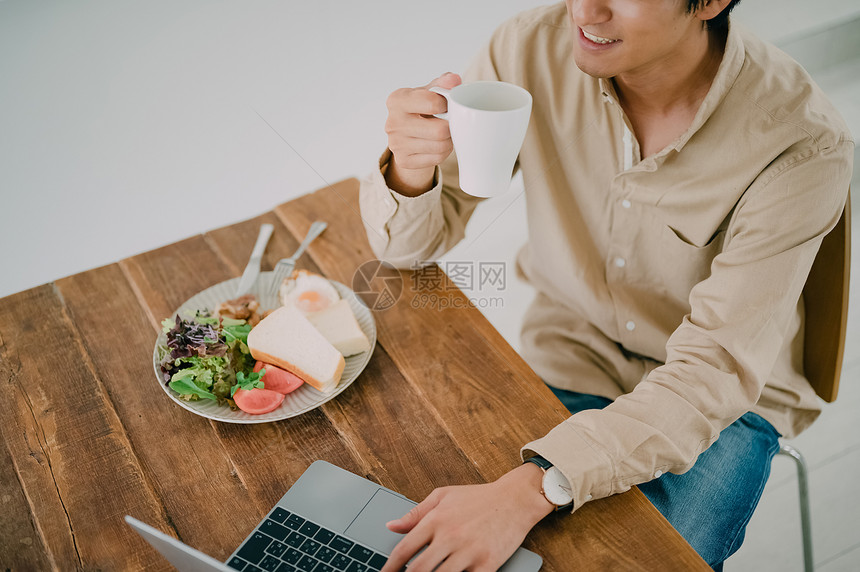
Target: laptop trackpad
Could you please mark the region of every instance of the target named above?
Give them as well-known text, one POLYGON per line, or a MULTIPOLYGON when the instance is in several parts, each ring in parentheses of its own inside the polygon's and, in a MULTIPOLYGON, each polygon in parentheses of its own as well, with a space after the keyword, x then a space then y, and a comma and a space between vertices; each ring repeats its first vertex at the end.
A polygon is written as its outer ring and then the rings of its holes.
POLYGON ((385 527, 386 522, 400 518, 417 504, 382 489, 379 489, 346 530, 345 534, 357 541, 388 555, 404 535, 392 532, 385 527))

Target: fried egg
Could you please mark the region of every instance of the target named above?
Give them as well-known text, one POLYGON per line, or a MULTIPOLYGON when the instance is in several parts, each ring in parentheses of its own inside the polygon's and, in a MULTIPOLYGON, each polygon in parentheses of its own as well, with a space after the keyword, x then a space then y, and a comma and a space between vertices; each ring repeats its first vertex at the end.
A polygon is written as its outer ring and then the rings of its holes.
POLYGON ((329 307, 339 300, 340 296, 337 291, 327 279, 317 274, 304 270, 295 270, 292 275, 284 280, 279 289, 279 298, 282 305, 295 307, 305 314, 321 311, 329 307))

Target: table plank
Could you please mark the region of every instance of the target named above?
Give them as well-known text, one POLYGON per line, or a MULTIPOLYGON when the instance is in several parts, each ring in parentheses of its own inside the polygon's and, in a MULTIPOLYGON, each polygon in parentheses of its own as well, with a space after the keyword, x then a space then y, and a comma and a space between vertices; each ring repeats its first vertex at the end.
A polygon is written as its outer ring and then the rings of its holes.
MULTIPOLYGON (((7 448, 4 444, 0 449, 0 515, 4 515, 0 520, 0 568, 7 570, 47 570, 51 568, 46 548, 31 516, 31 507, 17 475, 14 462, 7 448)), ((0 372, 0 379, 6 379, 6 375, 0 372)))
POLYGON ((60 299, 50 284, 0 299, 0 336, 7 400, 0 412, 4 438, 50 560, 60 569, 97 567, 119 569, 143 569, 157 562, 148 556, 150 549, 129 527, 104 524, 117 522, 130 507, 149 521, 167 529, 168 524, 158 499, 133 453, 121 423, 111 405, 60 299), (138 566, 130 566, 129 556, 138 566))
POLYGON ((637 488, 623 494, 610 496, 585 505, 572 515, 566 512, 553 514, 541 521, 527 537, 525 545, 545 557, 545 566, 541 570, 555 570, 566 572, 571 569, 571 562, 580 563, 576 569, 593 570, 618 570, 644 572, 659 570, 706 572, 712 570, 637 488))
POLYGON ((207 287, 238 275, 224 265, 201 234, 165 247, 122 260, 119 264, 133 288, 140 304, 145 310, 154 330, 160 330, 160 321, 167 317, 185 301, 207 287))
MULTIPOLYGON (((46 291, 50 287, 44 286, 0 300, 0 375, 2 375, 6 406, 0 409, 4 441, 24 496, 28 499, 32 518, 46 552, 46 559, 51 562, 65 562, 75 567, 80 567, 80 560, 62 500, 57 489, 46 454, 45 435, 38 423, 23 386, 32 373, 26 370, 21 362, 18 349, 6 340, 11 334, 4 331, 3 322, 8 319, 12 308, 17 305, 25 307, 49 295, 46 291), (45 523, 39 526, 38 519, 44 516, 45 523)), ((16 519, 15 526, 21 536, 26 535, 28 527, 23 519, 16 519)), ((23 563, 24 554, 12 553, 10 564, 23 563)), ((35 327, 30 320, 25 324, 18 323, 30 331, 35 327)))
POLYGON ((374 480, 412 499, 421 500, 436 487, 445 486, 453 482, 474 483, 482 482, 482 477, 422 399, 406 381, 384 349, 378 345, 366 370, 350 389, 335 400, 323 406, 325 412, 342 433, 352 441, 363 458, 372 462, 366 471, 374 480))
MULTIPOLYGON (((478 311, 467 308, 465 296, 443 278, 438 293, 459 299, 444 310, 412 307, 411 300, 422 293, 406 271, 402 272, 404 290, 401 299, 388 310, 375 313, 380 341, 405 379, 433 410, 456 443, 477 466, 484 480, 492 480, 519 464, 518 450, 524 442, 542 436, 569 414, 534 373, 478 311), (523 409, 522 403, 541 404, 523 409)), ((545 556, 545 570, 569 570, 571 562, 594 562, 596 567, 653 570, 658 562, 661 569, 674 570, 708 569, 703 561, 636 488, 627 493, 587 505, 574 515, 550 517, 537 526, 525 543, 545 556), (668 553, 676 557, 672 562, 665 561, 668 553)), ((368 244, 359 213, 357 180, 350 179, 276 207, 275 213, 294 234, 301 237, 318 217, 329 222, 328 241, 318 241, 308 251, 327 276, 351 285, 353 274, 362 264, 375 258, 368 244)))
MULTIPOLYGON (((163 504, 172 526, 164 531, 207 553, 228 555, 259 517, 249 500, 249 494, 228 458, 224 456, 223 446, 207 419, 189 413, 168 399, 158 386, 152 367, 152 353, 157 333, 119 266, 112 265, 60 280, 57 286, 82 337, 98 377, 106 381, 106 390, 123 424, 130 441, 163 504), (211 534, 211 522, 219 522, 219 534, 211 534)), ((129 514, 142 520, 146 519, 129 509, 129 514)))

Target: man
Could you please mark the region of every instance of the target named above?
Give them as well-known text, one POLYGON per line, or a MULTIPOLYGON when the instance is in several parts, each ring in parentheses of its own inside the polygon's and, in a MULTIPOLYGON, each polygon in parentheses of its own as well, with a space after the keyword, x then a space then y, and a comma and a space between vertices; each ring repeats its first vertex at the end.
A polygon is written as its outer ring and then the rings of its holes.
MULTIPOLYGON (((517 270, 538 291, 522 329, 522 355, 574 415, 548 434, 522 447, 523 464, 491 484, 438 489, 408 514, 388 527, 407 534, 393 552, 384 572, 396 570, 426 546, 410 565, 410 571, 494 570, 501 565, 538 521, 555 509, 570 510, 637 485, 715 570, 737 549, 768 475, 779 435, 794 436, 815 420, 820 406, 802 371, 803 307, 800 292, 822 239, 840 219, 850 179, 853 142, 842 120, 800 66, 775 49, 729 25, 728 14, 736 0, 568 0, 565 4, 528 11, 501 26, 467 72, 465 80, 502 80, 526 87, 534 97, 532 119, 518 162, 526 190, 530 242, 518 253, 517 270), (561 484, 550 491, 550 475, 561 484)), ((377 171, 361 184, 361 209, 376 256, 403 267, 440 256, 463 238, 465 225, 479 200, 460 191, 447 123, 431 116, 446 110, 445 98, 427 90, 430 86, 454 87, 461 78, 447 73, 423 88, 398 90, 389 97, 388 148, 377 171)))

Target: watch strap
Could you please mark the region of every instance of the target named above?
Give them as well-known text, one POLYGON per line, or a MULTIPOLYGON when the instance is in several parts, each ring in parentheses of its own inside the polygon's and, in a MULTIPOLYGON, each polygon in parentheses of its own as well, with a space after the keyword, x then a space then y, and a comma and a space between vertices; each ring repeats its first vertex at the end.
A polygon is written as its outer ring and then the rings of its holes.
POLYGON ((545 471, 553 466, 553 464, 541 456, 535 455, 525 460, 525 462, 530 462, 535 464, 540 467, 545 471))

